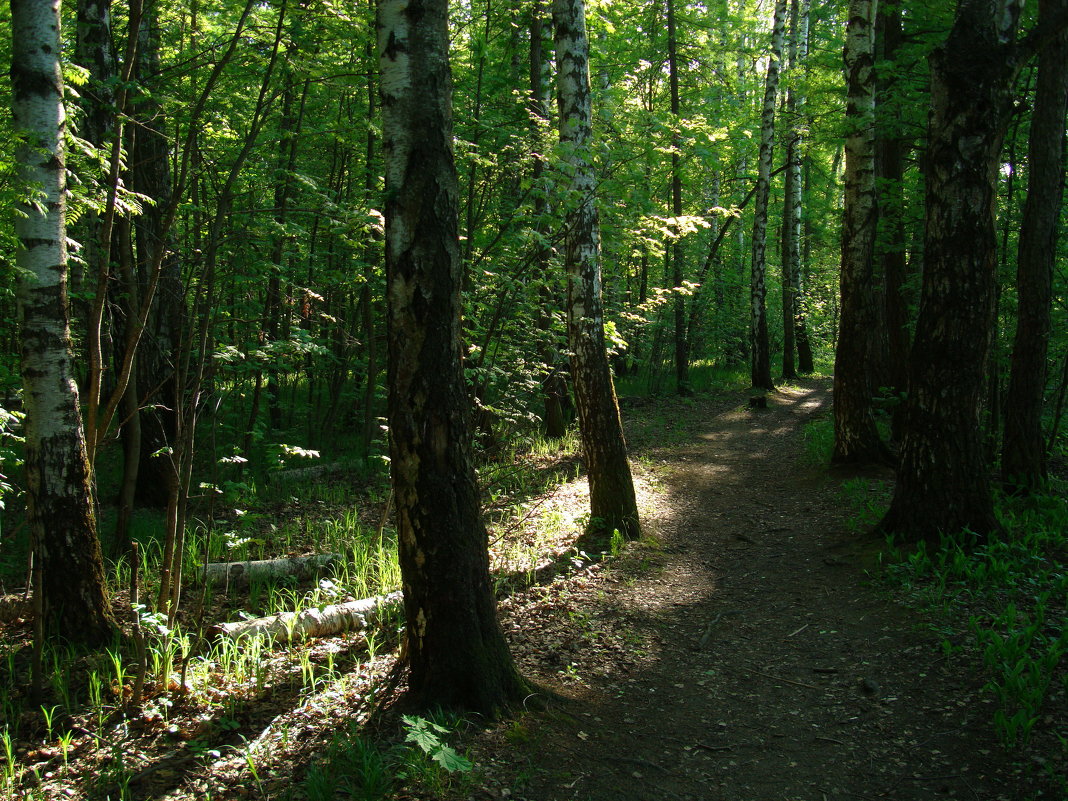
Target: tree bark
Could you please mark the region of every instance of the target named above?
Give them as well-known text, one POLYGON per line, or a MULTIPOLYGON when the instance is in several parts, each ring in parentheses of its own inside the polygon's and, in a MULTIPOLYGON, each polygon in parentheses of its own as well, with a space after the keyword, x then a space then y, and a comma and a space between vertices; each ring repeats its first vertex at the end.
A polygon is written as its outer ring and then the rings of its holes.
POLYGON ((222 624, 213 629, 213 633, 228 639, 238 640, 256 636, 285 641, 330 636, 350 631, 365 629, 386 611, 390 611, 402 602, 402 592, 390 594, 295 612, 287 612, 265 617, 222 624))
POLYGON ((775 110, 777 101, 780 63, 782 58, 786 12, 786 0, 776 0, 761 122, 757 191, 755 199, 750 292, 751 311, 750 322, 751 378, 753 388, 771 390, 775 388, 771 375, 770 352, 766 304, 766 247, 771 168, 774 146, 775 110))
MULTIPOLYGON (((675 0, 667 0, 668 63, 671 119, 672 128, 671 145, 671 193, 672 215, 677 220, 682 216, 681 131, 676 15, 675 0)), ((679 292, 674 299, 674 356, 677 394, 685 396, 692 394, 689 377, 689 343, 686 323, 685 296, 679 292)), ((684 277, 684 261, 680 227, 677 222, 672 226, 674 235, 669 243, 673 285, 678 290, 682 290, 684 277)))
POLYGON ((568 332, 577 409, 590 487, 591 528, 610 533, 614 530, 631 539, 640 534, 636 500, 621 422, 605 346, 601 290, 599 224, 595 201, 596 181, 590 158, 591 110, 588 45, 583 0, 553 0, 556 50, 560 140, 570 185, 567 201, 565 261, 568 277, 568 332))
MULTIPOLYGON (((877 184, 882 186, 880 198, 880 224, 884 233, 883 249, 878 258, 881 263, 884 288, 887 358, 885 370, 889 386, 896 397, 902 398, 907 388, 909 332, 909 305, 906 287, 909 273, 907 260, 904 182, 908 142, 902 134, 901 108, 889 106, 883 101, 891 97, 893 79, 889 75, 876 75, 876 162, 877 184)), ((893 64, 903 40, 901 0, 881 0, 876 18, 876 62, 893 64)), ((899 441, 902 434, 903 406, 899 403, 893 407, 891 440, 899 441)))
POLYGON ((533 210, 538 238, 535 257, 535 270, 541 281, 539 293, 540 304, 537 325, 542 337, 541 358, 547 373, 542 382, 543 422, 546 436, 551 439, 560 439, 567 433, 563 402, 568 392, 564 371, 559 367, 562 357, 552 342, 553 310, 560 306, 550 273, 551 248, 548 243, 550 234, 546 220, 549 209, 547 195, 549 188, 545 182, 545 161, 540 143, 544 127, 548 126, 550 117, 548 67, 545 48, 544 9, 540 0, 534 0, 531 10, 530 28, 529 79, 529 104, 533 150, 531 179, 534 186, 533 210))
POLYGON ((304 578, 312 577, 318 572, 339 562, 344 558, 341 554, 314 554, 309 556, 262 560, 252 560, 240 562, 221 562, 205 564, 199 576, 200 583, 210 583, 217 588, 246 587, 253 581, 264 581, 285 576, 304 578))
POLYGON ((458 186, 453 149, 447 0, 380 0, 378 41, 386 173, 386 240, 390 450, 410 664, 409 695, 419 707, 441 706, 492 714, 523 697, 527 687, 516 671, 498 623, 488 561, 488 536, 481 518, 477 486, 470 451, 470 399, 463 382, 460 342, 460 294, 462 271, 458 233, 458 186))
MULTIPOLYGON (((1011 490, 1025 492, 1041 487, 1047 478, 1046 450, 1042 432, 1042 413, 1048 368, 1048 349, 1051 326, 1052 277, 1065 172, 1064 158, 1066 101, 1068 97, 1068 33, 1062 32, 1040 55, 1034 112, 1031 123, 1028 159, 1028 189, 1020 232, 1017 274, 1018 312, 1005 408, 1002 465, 1003 481, 1011 490)), ((1038 25, 1044 25, 1049 17, 1068 10, 1068 0, 1040 0, 1038 25)))
MULTIPOLYGON (((786 98, 786 162, 782 230, 782 282, 783 292, 782 307, 783 345, 782 372, 784 380, 797 378, 795 355, 797 345, 797 326, 800 313, 802 206, 803 195, 802 170, 802 126, 800 118, 804 100, 791 81, 786 98)), ((794 82, 807 53, 809 1, 791 0, 791 31, 789 53, 789 68, 794 77, 794 82)))
POLYGON ((878 211, 875 181, 875 115, 874 32, 876 0, 850 0, 844 57, 848 93, 846 114, 848 130, 845 142, 845 195, 840 282, 841 300, 841 317, 835 364, 834 395, 835 442, 832 463, 875 463, 889 461, 889 453, 876 428, 872 407, 873 393, 871 377, 875 345, 874 251, 878 211))
POLYGON ((17 300, 21 335, 21 364, 25 412, 25 462, 29 517, 39 581, 34 589, 41 601, 44 632, 97 646, 111 639, 117 631, 108 600, 93 504, 90 473, 77 389, 73 376, 67 288, 68 271, 65 224, 65 175, 63 83, 60 67, 60 5, 58 1, 11 0, 12 65, 11 72, 14 128, 21 133, 16 158, 20 178, 40 203, 20 202, 14 230, 19 240, 17 300))
POLYGON ((926 167, 926 225, 920 310, 910 358, 910 376, 898 478, 890 508, 878 527, 881 532, 898 534, 907 539, 937 542, 939 535, 968 531, 978 541, 1000 528, 994 511, 980 425, 983 381, 993 328, 995 284, 995 238, 994 221, 997 170, 1010 107, 1012 83, 1018 71, 1020 54, 1014 42, 1020 4, 995 0, 962 0, 946 43, 931 54, 931 100, 926 167))

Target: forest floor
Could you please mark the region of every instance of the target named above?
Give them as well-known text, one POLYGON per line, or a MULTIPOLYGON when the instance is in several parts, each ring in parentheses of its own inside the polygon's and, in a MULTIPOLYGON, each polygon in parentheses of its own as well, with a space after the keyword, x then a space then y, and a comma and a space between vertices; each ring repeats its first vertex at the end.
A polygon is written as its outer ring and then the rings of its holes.
MULTIPOLYGON (((828 381, 802 381, 769 394, 767 410, 749 410, 744 393, 699 399, 641 401, 658 406, 656 415, 637 414, 628 433, 633 451, 656 481, 643 489, 646 542, 630 545, 611 565, 595 564, 504 602, 503 621, 524 674, 557 697, 547 708, 485 732, 467 745, 488 780, 473 797, 563 801, 717 799, 736 801, 957 798, 984 801, 1061 797, 1048 779, 1068 766, 1038 769, 1025 754, 1008 755, 997 741, 991 721, 994 707, 974 655, 944 654, 939 635, 872 575, 883 543, 867 540, 852 527, 840 487, 847 476, 806 460, 802 426, 831 409, 828 381)), ((1068 715, 1062 692, 1048 715, 1068 715)))
MULTIPOLYGON (((502 590, 501 620, 520 670, 536 689, 521 709, 501 721, 442 719, 439 735, 474 765, 449 775, 406 743, 394 700, 403 691, 403 674, 385 643, 346 635, 250 654, 244 670, 213 668, 188 686, 153 689, 142 708, 127 714, 118 699, 54 722, 23 706, 19 737, 0 748, 0 782, 6 768, 18 799, 89 801, 335 801, 339 799, 514 801, 905 801, 952 798, 980 801, 1065 801, 1066 751, 1052 740, 1068 718, 1068 701, 1057 677, 1029 749, 1005 751, 991 724, 996 707, 979 655, 957 628, 952 632, 886 579, 878 560, 886 544, 866 537, 856 512, 891 484, 891 472, 837 473, 806 450, 805 425, 830 416, 830 381, 797 381, 767 395, 768 409, 750 409, 745 391, 676 398, 625 398, 624 413, 643 515, 643 539, 588 555, 574 542, 587 509, 585 481, 572 457, 545 459, 546 486, 518 510, 510 500, 490 505, 491 552, 502 590)), ((30 629, 23 616, 0 617, 0 645, 27 653, 30 629)), ((279 495, 276 509, 263 515, 264 530, 315 505, 279 495)), ((96 689, 97 696, 129 693, 121 678, 96 689)), ((108 674, 107 657, 86 662, 99 676, 108 674)), ((367 510, 371 530, 382 508, 367 510)))

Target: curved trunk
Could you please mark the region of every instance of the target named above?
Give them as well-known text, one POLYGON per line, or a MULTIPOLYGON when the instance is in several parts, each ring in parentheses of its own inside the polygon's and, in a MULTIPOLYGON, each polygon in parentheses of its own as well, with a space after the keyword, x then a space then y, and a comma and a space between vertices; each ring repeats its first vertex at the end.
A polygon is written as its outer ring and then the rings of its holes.
POLYGON ((591 527, 609 533, 616 529, 627 538, 640 535, 637 506, 619 411, 606 352, 602 309, 599 225, 595 202, 596 180, 589 156, 591 129, 591 110, 587 36, 583 0, 553 0, 557 65, 557 79, 561 143, 571 181, 567 204, 565 261, 568 277, 568 330, 576 403, 590 486, 591 527))

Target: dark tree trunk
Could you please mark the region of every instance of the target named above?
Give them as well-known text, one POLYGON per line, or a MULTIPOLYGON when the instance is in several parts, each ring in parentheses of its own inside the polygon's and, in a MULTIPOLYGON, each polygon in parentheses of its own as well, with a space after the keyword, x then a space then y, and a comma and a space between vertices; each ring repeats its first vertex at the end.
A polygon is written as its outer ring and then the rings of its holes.
MULTIPOLYGON (((540 239, 547 240, 550 234, 545 219, 548 209, 544 159, 541 153, 540 139, 549 121, 549 97, 548 64, 545 52, 544 11, 540 0, 535 0, 531 10, 529 68, 531 135, 535 145, 532 167, 532 181, 534 185, 534 215, 540 239)), ((539 241, 535 258, 535 268, 541 281, 539 314, 537 324, 542 336, 541 357, 547 373, 542 383, 543 407, 543 422, 546 436, 552 439, 561 438, 567 433, 563 402, 567 395, 566 378, 559 367, 562 357, 552 343, 553 310, 559 308, 560 303, 553 289, 553 282, 549 274, 551 249, 539 241)))
POLYGON ((599 226, 595 202, 596 182, 590 158, 591 110, 587 38, 583 0, 553 0, 555 30, 560 136, 572 185, 567 199, 566 246, 565 262, 568 274, 568 329, 576 403, 590 486, 591 527, 609 533, 617 529, 625 537, 634 538, 640 534, 637 506, 624 437, 605 345, 601 290, 599 226))
POLYGON ((872 367, 874 361, 876 325, 873 266, 878 208, 875 183, 874 113, 875 99, 874 60, 874 0, 850 0, 844 57, 847 85, 847 134, 845 142, 845 197, 840 284, 841 296, 841 323, 836 350, 834 392, 835 440, 832 463, 886 462, 890 456, 877 431, 873 414, 872 367))
MULTIPOLYGON (((1064 176, 1065 118, 1068 95, 1068 34, 1062 32, 1040 55, 1037 89, 1029 143, 1028 166, 1028 189, 1020 234, 1017 276, 1018 314, 1005 407, 1002 473, 1005 484, 1015 491, 1028 491, 1041 486, 1047 477, 1046 451, 1042 433, 1042 412, 1048 367, 1048 349, 1051 325, 1052 271, 1056 252, 1064 176)), ((1043 25, 1049 17, 1068 10, 1068 0, 1041 0, 1039 7, 1039 25, 1043 25)))
POLYGON ((458 187, 452 143, 451 80, 448 56, 447 0, 381 0, 378 6, 384 153, 386 160, 386 241, 390 448, 410 665, 409 694, 422 707, 440 706, 491 714, 522 698, 527 689, 514 668, 496 616, 494 592, 489 573, 487 533, 480 515, 478 491, 470 451, 470 402, 461 367, 460 328, 461 261, 458 234, 458 187))
POLYGON ((16 160, 21 180, 44 193, 39 204, 20 203, 14 229, 20 244, 16 257, 19 269, 17 299, 21 336, 21 364, 25 412, 25 462, 29 522, 35 557, 36 588, 44 634, 97 645, 107 642, 117 631, 108 600, 94 512, 89 465, 77 391, 73 375, 67 292, 67 259, 65 221, 65 174, 63 84, 60 66, 60 10, 58 1, 14 0, 11 4, 12 63, 11 74, 14 130, 26 133, 17 148, 16 160))
POLYGON ((1011 89, 1022 54, 1014 42, 1019 3, 1008 3, 1000 14, 998 0, 961 1, 947 42, 931 54, 931 107, 926 168, 926 218, 924 269, 920 309, 910 360, 910 376, 898 479, 890 508, 879 527, 882 532, 899 534, 907 539, 936 541, 940 533, 954 534, 965 529, 981 540, 1000 527, 994 512, 980 421, 983 384, 994 321, 996 176, 1010 107, 1011 89))
POLYGON ((137 358, 141 439, 137 477, 136 502, 162 508, 178 478, 169 450, 174 446, 178 424, 176 414, 178 404, 175 371, 186 321, 182 267, 166 216, 174 201, 168 141, 163 112, 151 91, 160 74, 158 2, 146 4, 142 15, 136 72, 137 80, 150 90, 136 101, 133 112, 139 122, 132 128, 132 189, 153 199, 134 221, 138 259, 137 268, 140 293, 145 292, 152 273, 159 264, 159 280, 150 318, 140 342, 137 358))
MULTIPOLYGON (((876 157, 877 184, 882 187, 880 221, 884 234, 884 245, 879 257, 883 272, 887 354, 885 372, 891 392, 901 398, 907 387, 909 332, 908 298, 906 292, 908 273, 906 241, 904 184, 907 143, 901 132, 900 109, 892 107, 886 112, 881 112, 891 94, 891 78, 877 74, 877 124, 876 157)), ((877 62, 893 63, 903 39, 901 5, 899 0, 882 0, 877 13, 877 62)), ((893 407, 892 440, 899 441, 902 433, 903 407, 899 404, 893 407)))

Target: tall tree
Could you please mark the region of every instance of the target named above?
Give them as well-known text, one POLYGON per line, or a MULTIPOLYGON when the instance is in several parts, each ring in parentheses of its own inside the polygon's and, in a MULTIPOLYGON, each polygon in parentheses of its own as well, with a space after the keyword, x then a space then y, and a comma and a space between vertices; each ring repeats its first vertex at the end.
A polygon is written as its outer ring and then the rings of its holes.
POLYGON ((107 641, 116 631, 107 596, 91 492, 90 473, 75 381, 73 377, 67 289, 68 269, 65 224, 65 117, 60 55, 60 3, 56 0, 11 0, 12 64, 11 68, 13 121, 20 137, 16 159, 28 196, 19 206, 14 229, 21 245, 16 255, 20 272, 17 297, 21 335, 21 365, 24 393, 28 511, 34 548, 36 583, 45 629, 55 634, 94 645, 107 641))
POLYGON ((458 232, 458 187, 453 148, 447 0, 380 0, 378 8, 384 154, 386 161, 386 240, 390 450, 407 629, 411 695, 417 704, 468 709, 488 715, 521 698, 526 688, 514 667, 497 620, 494 593, 489 574, 487 533, 481 518, 477 486, 470 451, 470 404, 461 367, 460 328, 461 259, 458 232))
POLYGON ((786 10, 786 0, 776 0, 775 4, 771 44, 765 81, 765 89, 761 123, 757 189, 755 199, 750 292, 751 310, 750 323, 751 377, 753 388, 775 389, 771 375, 770 352, 766 303, 766 249, 771 170, 774 145, 775 113, 778 93, 779 69, 783 51, 786 10))
MULTIPOLYGON (((1028 152, 1028 189, 1020 232, 1017 272, 1018 313, 1005 408, 1005 424, 1002 458, 1002 474, 1008 487, 1026 491, 1040 486, 1047 476, 1046 451, 1042 431, 1042 409, 1046 383, 1053 273, 1065 172, 1064 163, 1066 101, 1068 97, 1068 34, 1063 32, 1041 52, 1028 152)), ((1040 0, 1038 26, 1047 25, 1050 18, 1068 11, 1068 0, 1040 0)))
POLYGON ((802 126, 799 117, 798 91, 795 86, 801 61, 805 56, 808 20, 808 0, 802 10, 799 0, 792 0, 790 7, 790 31, 787 67, 792 79, 785 95, 786 148, 782 232, 782 308, 783 338, 782 373, 784 380, 797 378, 795 359, 797 306, 799 301, 801 262, 802 201, 803 197, 801 139, 802 126))
MULTIPOLYGON (((901 119, 902 103, 891 101, 895 94, 895 82, 901 82, 900 74, 895 78, 895 63, 904 38, 901 0, 880 0, 876 17, 876 185, 881 188, 879 196, 880 249, 877 256, 881 268, 884 291, 886 350, 885 380, 896 396, 901 397, 907 388, 908 362, 909 320, 907 291, 908 267, 906 237, 904 184, 909 146, 904 132, 907 122, 901 119)), ((891 438, 896 441, 900 439, 902 419, 899 403, 894 408, 891 438)), ((903 88, 897 87, 898 94, 904 94, 903 88)))
MULTIPOLYGON (((675 221, 672 227, 673 235, 669 243, 673 285, 678 289, 682 289, 684 277, 684 261, 681 226, 678 222, 682 215, 682 176, 681 172, 682 150, 676 12, 676 0, 667 0, 668 63, 671 119, 671 214, 675 221)), ((685 296, 679 292, 674 299, 674 355, 677 393, 688 396, 691 392, 689 377, 689 347, 685 308, 685 296)))
POLYGON ((910 359, 910 374, 898 478, 890 507, 879 527, 881 531, 898 533, 910 539, 936 539, 940 532, 970 531, 980 540, 1000 528, 994 512, 980 421, 983 382, 992 333, 995 290, 995 248, 994 213, 999 159, 1011 106, 1011 87, 1022 64, 1066 22, 1042 26, 1018 42, 1016 34, 1022 4, 1016 0, 959 0, 952 28, 944 44, 931 53, 931 105, 926 166, 926 223, 920 308, 910 359))
POLYGON ((835 363, 834 394, 835 441, 832 462, 843 463, 887 461, 889 454, 876 428, 872 406, 873 396, 871 375, 876 331, 873 264, 878 210, 875 180, 875 109, 874 28, 877 0, 850 0, 844 57, 847 86, 847 133, 845 141, 845 197, 840 284, 841 298, 841 316, 835 363))
POLYGON ((596 199, 596 179, 590 158, 591 110, 588 45, 584 0, 553 0, 555 32, 560 139, 570 183, 567 204, 565 263, 568 277, 568 333, 578 416, 590 488, 591 524, 610 532, 618 529, 626 538, 640 535, 637 505, 623 431, 606 351, 601 292, 600 239, 596 199))

